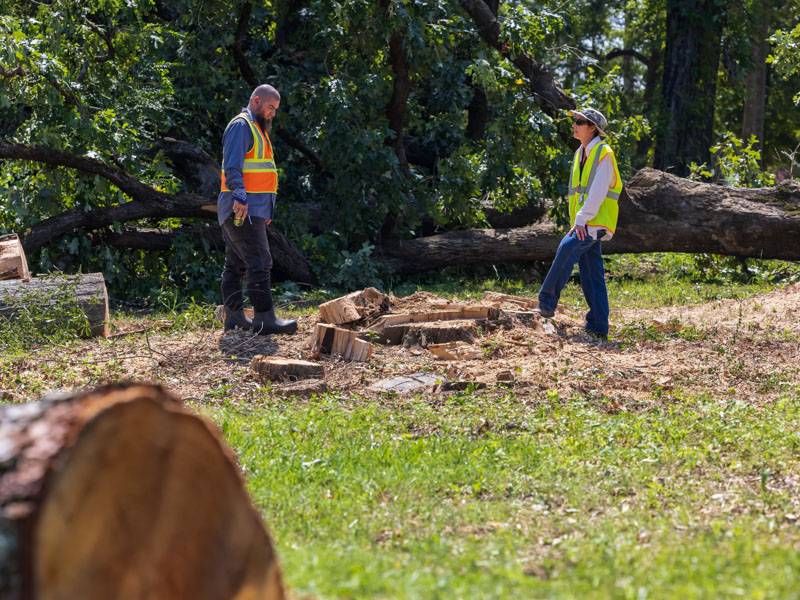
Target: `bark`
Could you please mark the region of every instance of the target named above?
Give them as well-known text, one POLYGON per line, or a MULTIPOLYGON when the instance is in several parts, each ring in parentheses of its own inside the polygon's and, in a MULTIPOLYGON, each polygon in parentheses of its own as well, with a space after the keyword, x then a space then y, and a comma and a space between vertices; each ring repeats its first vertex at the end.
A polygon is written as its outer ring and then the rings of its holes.
POLYGON ((89 600, 160 598, 183 600, 258 598, 281 600, 285 597, 274 547, 257 511, 252 506, 231 453, 223 447, 218 429, 183 408, 177 400, 156 386, 124 383, 68 396, 50 395, 40 402, 5 406, 0 413, 0 438, 3 442, 0 475, 0 597, 15 600, 42 598, 78 598, 89 600))
MULTIPOLYGON (((402 33, 395 29, 390 32, 389 45, 389 56, 394 76, 392 95, 386 106, 386 111, 390 130, 394 131, 394 136, 387 138, 386 144, 393 147, 398 160, 400 170, 407 179, 411 179, 411 174, 405 151, 403 136, 404 122, 408 99, 410 94, 411 86, 402 33)), ((390 0, 381 0, 381 7, 385 18, 389 18, 390 0)))
MULTIPOLYGON (((198 242, 205 241, 215 252, 224 252, 224 243, 221 230, 217 225, 212 227, 167 229, 145 228, 131 228, 118 232, 104 232, 96 237, 96 242, 119 248, 153 251, 169 251, 178 237, 182 236, 198 242)), ((292 281, 318 287, 320 282, 309 266, 304 257, 282 232, 271 225, 267 227, 267 236, 274 265, 271 272, 273 281, 292 281)))
POLYGON ((760 150, 763 146, 765 118, 765 110, 767 90, 766 83, 767 66, 766 62, 770 49, 769 37, 770 27, 771 2, 767 1, 762 5, 755 32, 750 41, 750 54, 753 66, 746 76, 745 84, 746 90, 743 112, 742 139, 746 142, 754 135, 758 141, 755 147, 760 150))
POLYGON ((468 120, 465 134, 468 139, 477 142, 484 138, 489 115, 487 98, 483 86, 474 82, 470 84, 474 94, 468 107, 468 120))
POLYGON ((60 311, 76 306, 85 314, 89 325, 89 336, 100 336, 107 337, 109 333, 108 327, 109 311, 107 292, 102 272, 82 275, 34 278, 25 281, 18 279, 0 281, 0 317, 13 321, 20 314, 34 305, 37 310, 53 307, 53 317, 57 317, 60 311))
MULTIPOLYGON (((692 182, 654 169, 641 169, 627 185, 620 201, 620 219, 613 240, 603 246, 605 254, 663 252, 713 253, 765 259, 800 260, 800 247, 787 241, 800 239, 800 182, 787 181, 770 188, 731 188, 718 185, 692 182)), ((528 227, 458 231, 384 245, 376 250, 374 257, 398 273, 406 274, 458 265, 483 264, 511 261, 552 260, 562 235, 551 222, 542 222, 528 227)))
POLYGON ((689 165, 693 162, 710 164, 710 149, 713 132, 717 77, 721 48, 721 38, 726 11, 724 3, 719 0, 667 0, 666 35, 662 95, 666 113, 666 124, 656 143, 654 167, 683 176, 689 173, 689 165))
MULTIPOLYGON (((564 92, 547 66, 539 62, 522 50, 509 58, 520 69, 528 81, 529 88, 537 104, 546 112, 552 115, 557 114, 559 110, 567 110, 576 108, 576 102, 564 92)), ((499 51, 504 52, 506 47, 501 37, 500 25, 492 11, 492 7, 484 0, 459 0, 462 7, 468 14, 478 28, 478 32, 485 42, 499 51)))

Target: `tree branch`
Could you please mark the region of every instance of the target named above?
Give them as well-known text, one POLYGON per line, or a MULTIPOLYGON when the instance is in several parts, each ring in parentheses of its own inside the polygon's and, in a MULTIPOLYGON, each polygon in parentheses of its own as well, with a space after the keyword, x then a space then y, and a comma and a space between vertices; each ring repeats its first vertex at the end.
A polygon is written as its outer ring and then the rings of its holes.
MULTIPOLYGON (((411 85, 404 47, 402 34, 399 30, 395 29, 391 31, 389 42, 390 60, 394 74, 393 91, 390 99, 386 106, 386 110, 390 129, 395 132, 394 138, 387 138, 386 144, 393 147, 397 156, 400 170, 407 179, 411 179, 411 174, 406 156, 403 138, 404 118, 406 111, 411 85)), ((380 0, 385 19, 389 17, 390 0, 380 0)))
POLYGON ((18 76, 26 75, 27 73, 22 67, 18 66, 11 69, 6 70, 0 67, 0 75, 4 78, 12 78, 18 76))
POLYGON ((27 253, 35 251, 55 237, 76 229, 97 229, 110 225, 116 221, 121 222, 143 218, 168 216, 213 218, 215 206, 207 198, 193 194, 168 194, 157 191, 117 168, 91 158, 75 155, 64 151, 37 145, 22 145, 3 141, 0 145, 0 158, 31 161, 50 165, 67 167, 85 173, 99 176, 109 181, 133 200, 124 204, 87 210, 79 209, 68 211, 41 221, 30 228, 24 236, 23 246, 27 253))
MULTIPOLYGON (((245 39, 252 12, 253 4, 252 0, 246 0, 241 7, 232 49, 234 59, 244 80, 254 89, 260 84, 251 67, 244 50, 245 39)), ((274 131, 278 137, 288 145, 307 157, 318 169, 323 167, 320 157, 311 147, 284 128, 276 127, 274 131)))
MULTIPOLYGON (((552 115, 556 114, 558 110, 568 110, 576 107, 575 101, 564 92, 547 66, 537 61, 526 52, 521 51, 510 59, 528 79, 530 91, 544 111, 552 115)), ((500 38, 500 26, 490 7, 485 0, 459 0, 462 7, 472 19, 477 27, 477 31, 487 44, 503 53, 506 47, 500 38)))

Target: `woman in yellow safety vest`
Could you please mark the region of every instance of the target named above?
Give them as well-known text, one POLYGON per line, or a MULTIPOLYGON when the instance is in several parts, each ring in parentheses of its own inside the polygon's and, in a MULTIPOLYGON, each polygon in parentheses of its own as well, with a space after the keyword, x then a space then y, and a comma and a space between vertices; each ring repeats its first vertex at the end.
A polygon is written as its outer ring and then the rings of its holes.
POLYGON ((601 245, 612 238, 616 229, 619 199, 622 184, 613 150, 600 138, 606 135, 607 120, 599 111, 592 109, 570 112, 573 119, 573 136, 582 143, 574 155, 569 184, 569 211, 571 228, 559 245, 556 256, 539 292, 539 313, 546 318, 553 317, 561 294, 577 262, 579 269, 581 286, 589 308, 586 318, 585 331, 600 339, 607 339, 609 309, 601 245))

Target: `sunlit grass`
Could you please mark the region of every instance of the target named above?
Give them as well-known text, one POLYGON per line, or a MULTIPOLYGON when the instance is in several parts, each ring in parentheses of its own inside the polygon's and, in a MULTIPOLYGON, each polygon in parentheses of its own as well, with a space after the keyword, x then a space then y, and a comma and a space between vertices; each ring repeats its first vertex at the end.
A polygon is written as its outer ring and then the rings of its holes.
POLYGON ((545 597, 639 598, 795 597, 800 571, 798 519, 798 469, 800 398, 787 396, 764 412, 736 400, 721 402, 709 397, 685 397, 679 405, 644 413, 608 414, 580 398, 519 401, 511 396, 499 401, 467 393, 440 407, 423 398, 383 405, 332 396, 296 404, 267 405, 249 410, 219 410, 212 412, 239 457, 253 495, 277 541, 287 580, 294 593, 326 598, 500 598, 545 597))

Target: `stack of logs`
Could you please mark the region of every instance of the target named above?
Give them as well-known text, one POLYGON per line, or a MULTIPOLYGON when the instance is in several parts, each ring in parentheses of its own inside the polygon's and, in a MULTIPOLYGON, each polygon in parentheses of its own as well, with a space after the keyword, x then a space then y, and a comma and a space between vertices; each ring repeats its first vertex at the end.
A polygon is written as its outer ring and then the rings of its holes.
POLYGON ((396 300, 372 287, 323 303, 319 308, 320 317, 311 336, 310 345, 312 362, 258 355, 250 365, 263 379, 273 381, 324 380, 324 369, 321 363, 312 361, 323 355, 336 355, 348 361, 369 361, 373 352, 373 341, 389 345, 417 346, 428 349, 434 357, 446 360, 467 360, 482 357, 482 351, 471 344, 480 336, 481 330, 508 324, 513 320, 542 329, 542 320, 532 310, 538 306, 537 300, 487 291, 482 304, 464 305, 445 302, 426 302, 424 309, 416 311, 392 312, 396 307, 396 300))

